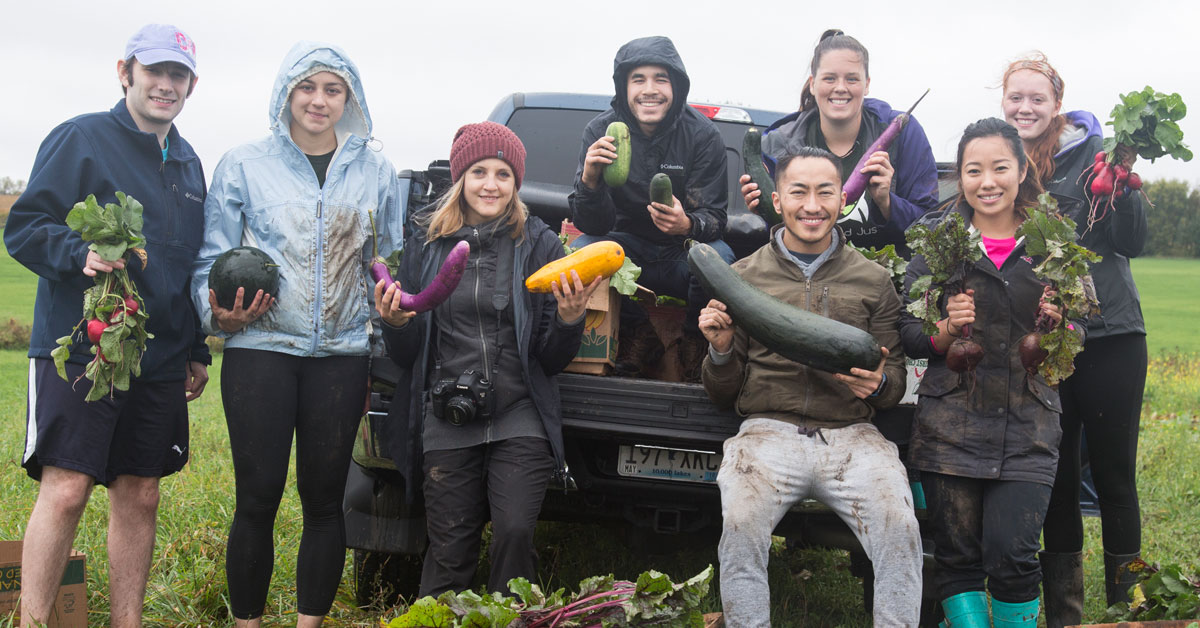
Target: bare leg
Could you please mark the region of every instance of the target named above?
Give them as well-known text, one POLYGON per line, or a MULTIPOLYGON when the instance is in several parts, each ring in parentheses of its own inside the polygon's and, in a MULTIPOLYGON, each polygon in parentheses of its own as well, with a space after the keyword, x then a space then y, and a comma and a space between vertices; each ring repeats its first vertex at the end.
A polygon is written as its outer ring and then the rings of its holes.
POLYGON ((108 536, 111 612, 110 627, 140 627, 147 579, 154 548, 157 507, 159 502, 159 478, 120 475, 109 486, 111 507, 108 536))
POLYGON ((299 613, 297 621, 297 628, 319 628, 322 624, 324 616, 319 616, 300 614, 299 613))
POLYGON ((259 628, 262 621, 262 616, 252 619, 235 619, 235 628, 259 628))
POLYGON ((23 543, 22 564, 21 627, 31 627, 47 621, 57 595, 80 517, 87 503, 93 484, 93 478, 80 472, 54 467, 44 467, 37 499, 27 525, 23 543))

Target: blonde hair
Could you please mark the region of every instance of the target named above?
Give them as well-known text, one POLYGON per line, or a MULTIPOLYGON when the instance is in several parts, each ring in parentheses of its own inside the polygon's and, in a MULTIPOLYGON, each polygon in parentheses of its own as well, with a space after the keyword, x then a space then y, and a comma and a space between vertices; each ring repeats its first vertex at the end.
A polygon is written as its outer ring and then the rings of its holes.
MULTIPOLYGON (((464 196, 464 177, 460 176, 438 201, 438 206, 429 216, 425 225, 427 230, 426 243, 455 233, 465 225, 466 203, 464 196)), ((521 201, 514 188, 513 196, 501 217, 504 223, 511 226, 511 237, 515 240, 524 236, 524 228, 528 214, 528 207, 521 201)))

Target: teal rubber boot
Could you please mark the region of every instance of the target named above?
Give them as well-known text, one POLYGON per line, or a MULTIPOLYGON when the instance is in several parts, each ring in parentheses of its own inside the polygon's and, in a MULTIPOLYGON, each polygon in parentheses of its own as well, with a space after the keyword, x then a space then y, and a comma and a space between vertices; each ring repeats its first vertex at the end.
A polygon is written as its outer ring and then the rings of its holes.
POLYGON ((992 628, 1014 628, 1023 627, 1036 628, 1039 611, 1039 602, 1038 598, 1022 603, 1007 603, 993 599, 991 600, 992 608, 992 628))
POLYGON ((940 628, 990 628, 987 594, 982 591, 969 591, 941 600, 946 620, 938 624, 940 628))

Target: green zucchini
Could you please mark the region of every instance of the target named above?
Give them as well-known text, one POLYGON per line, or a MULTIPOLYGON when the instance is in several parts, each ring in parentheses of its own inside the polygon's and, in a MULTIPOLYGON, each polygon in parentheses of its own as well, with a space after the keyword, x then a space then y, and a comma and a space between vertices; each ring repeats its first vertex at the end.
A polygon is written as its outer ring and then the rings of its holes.
POLYGON ((606 185, 610 187, 619 187, 624 185, 628 177, 631 160, 631 146, 629 130, 625 123, 618 121, 614 121, 607 126, 606 135, 614 138, 612 143, 616 146, 617 159, 612 163, 605 166, 603 174, 606 185))
POLYGON ((866 331, 793 306, 767 294, 750 284, 735 272, 710 245, 697 243, 688 250, 688 263, 692 273, 711 296, 725 304, 734 323, 767 348, 786 358, 816 369, 832 373, 849 373, 851 368, 874 370, 882 358, 882 351, 877 341, 866 331))
POLYGON ((673 205, 673 193, 671 180, 667 174, 663 173, 656 173, 652 178, 649 187, 649 195, 651 202, 663 204, 669 207, 673 205))
POLYGON ((770 227, 781 222, 781 217, 774 207, 772 195, 775 189, 773 181, 766 169, 762 160, 761 133, 756 127, 751 127, 746 131, 743 142, 742 155, 746 173, 751 177, 751 181, 756 184, 761 193, 756 208, 756 213, 764 219, 770 227))

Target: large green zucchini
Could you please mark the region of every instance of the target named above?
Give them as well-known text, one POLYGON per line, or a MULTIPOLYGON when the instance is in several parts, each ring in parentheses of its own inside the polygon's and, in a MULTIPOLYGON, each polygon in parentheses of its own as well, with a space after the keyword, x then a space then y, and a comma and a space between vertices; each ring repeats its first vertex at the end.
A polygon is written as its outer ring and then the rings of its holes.
POLYGON ((710 245, 699 243, 692 246, 687 254, 690 270, 712 297, 724 303, 735 324, 743 329, 754 339, 779 355, 807 366, 832 373, 849 373, 851 368, 874 370, 882 358, 881 346, 868 332, 857 328, 784 303, 748 283, 731 268, 710 245))

